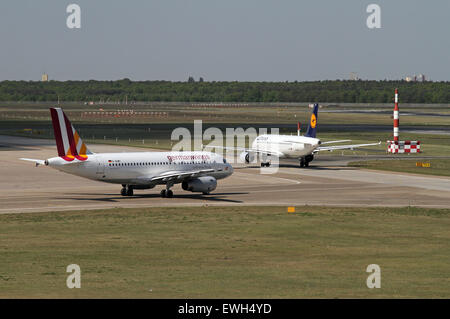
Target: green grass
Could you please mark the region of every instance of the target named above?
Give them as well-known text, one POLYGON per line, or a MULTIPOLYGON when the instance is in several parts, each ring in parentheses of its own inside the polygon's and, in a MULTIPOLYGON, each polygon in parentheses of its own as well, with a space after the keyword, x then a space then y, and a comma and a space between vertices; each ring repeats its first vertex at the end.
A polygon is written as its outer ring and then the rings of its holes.
MULTIPOLYGON (((319 132, 318 136, 324 141, 347 139, 352 139, 352 144, 367 143, 371 143, 381 141, 381 145, 377 146, 373 146, 356 149, 353 151, 350 150, 344 151, 344 155, 356 154, 381 155, 386 154, 387 148, 386 141, 393 139, 390 132, 362 131, 355 132, 319 132)), ((424 134, 410 133, 401 133, 400 138, 402 140, 421 140, 421 153, 410 154, 395 156, 403 158, 408 157, 435 156, 450 156, 450 135, 445 135, 422 133, 424 134)), ((341 154, 341 151, 336 151, 336 154, 341 154)))
MULTIPOLYGON (((162 123, 178 123, 191 122, 195 119, 201 119, 206 123, 267 123, 292 124, 294 129, 298 120, 303 124, 309 123, 310 111, 306 103, 300 106, 260 104, 256 106, 232 107, 228 106, 222 107, 208 107, 194 106, 189 103, 176 105, 167 104, 131 105, 124 105, 90 106, 77 103, 68 103, 62 106, 73 123, 105 123, 116 124, 125 123, 129 124, 162 123), (154 112, 167 112, 168 117, 141 117, 137 116, 116 118, 112 116, 102 117, 83 117, 82 113, 89 111, 99 112, 100 107, 106 112, 121 110, 147 111, 154 112)), ((370 107, 355 104, 350 106, 325 106, 319 110, 319 124, 353 124, 392 125, 392 114, 393 106, 377 105, 370 107), (385 114, 376 112, 360 113, 330 113, 325 111, 361 110, 374 109, 389 112, 385 114)), ((0 103, 0 120, 46 121, 50 121, 49 108, 52 104, 26 104, 20 105, 0 103)), ((401 111, 406 113, 411 111, 418 114, 401 117, 401 124, 413 126, 431 126, 435 125, 450 126, 450 116, 424 116, 419 113, 429 113, 442 114, 448 112, 448 108, 442 106, 426 105, 420 108, 400 107, 401 111)))
POLYGON ((38 297, 51 298, 97 298, 102 297, 125 298, 322 298, 450 298, 450 283, 448 277, 450 261, 449 238, 450 210, 411 208, 357 208, 297 207, 297 212, 288 214, 285 207, 195 207, 187 208, 114 209, 110 210, 0 215, 0 298, 38 297), (67 289, 66 284, 66 266, 73 263, 80 265, 82 274, 81 289, 67 289), (365 268, 370 264, 378 264, 381 268, 381 289, 367 289, 365 268))
POLYGON ((353 162, 349 163, 349 166, 364 168, 368 169, 385 170, 398 172, 402 172, 431 175, 450 176, 450 159, 418 159, 414 160, 404 159, 393 159, 391 160, 377 160, 365 161, 353 162), (426 167, 416 166, 416 162, 426 163, 430 163, 430 167, 426 167))

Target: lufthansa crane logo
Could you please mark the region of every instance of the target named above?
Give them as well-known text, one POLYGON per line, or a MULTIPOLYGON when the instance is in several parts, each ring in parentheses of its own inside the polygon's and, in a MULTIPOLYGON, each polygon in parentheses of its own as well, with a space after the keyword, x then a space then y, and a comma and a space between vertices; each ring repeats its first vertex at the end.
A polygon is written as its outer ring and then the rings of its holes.
POLYGON ((311 117, 311 123, 310 121, 311 128, 315 128, 316 126, 316 120, 317 122, 315 114, 312 114, 311 117))

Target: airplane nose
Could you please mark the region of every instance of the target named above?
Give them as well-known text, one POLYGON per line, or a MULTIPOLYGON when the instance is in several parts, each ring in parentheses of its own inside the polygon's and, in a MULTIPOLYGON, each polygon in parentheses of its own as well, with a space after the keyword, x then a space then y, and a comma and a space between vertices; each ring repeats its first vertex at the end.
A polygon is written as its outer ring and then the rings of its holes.
POLYGON ((321 145, 321 141, 319 140, 318 139, 314 146, 314 148, 316 148, 320 146, 321 145))

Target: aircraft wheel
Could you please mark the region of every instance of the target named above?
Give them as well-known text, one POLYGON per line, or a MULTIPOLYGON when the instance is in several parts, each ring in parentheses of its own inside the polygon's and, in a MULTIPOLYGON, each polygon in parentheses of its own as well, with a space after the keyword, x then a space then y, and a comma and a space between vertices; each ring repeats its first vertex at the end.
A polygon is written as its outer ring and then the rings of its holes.
POLYGON ((126 194, 128 196, 133 196, 134 192, 133 193, 133 188, 132 187, 128 187, 126 194))
POLYGON ((162 198, 165 198, 166 196, 166 190, 164 189, 162 190, 161 190, 160 194, 162 198))
POLYGON ((305 167, 309 167, 309 162, 307 161, 305 161, 305 167))
POLYGON ((204 192, 201 194, 205 195, 209 195, 211 193, 207 192, 204 192))
POLYGON ((166 197, 168 198, 172 198, 173 196, 173 191, 171 190, 167 190, 166 193, 166 197))
POLYGON ((304 159, 301 159, 300 162, 300 166, 302 169, 305 165, 305 163, 304 159))
POLYGON ((121 189, 121 195, 123 196, 127 196, 127 190, 125 187, 121 189))

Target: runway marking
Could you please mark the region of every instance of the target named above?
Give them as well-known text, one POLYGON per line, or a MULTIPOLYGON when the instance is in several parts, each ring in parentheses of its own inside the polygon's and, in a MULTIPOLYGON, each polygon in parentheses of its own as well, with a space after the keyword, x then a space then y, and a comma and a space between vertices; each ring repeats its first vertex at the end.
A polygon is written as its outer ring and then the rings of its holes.
MULTIPOLYGON (((159 189, 138 191, 135 198, 122 197, 119 193, 120 186, 91 181, 72 175, 73 184, 69 185, 63 183, 67 175, 61 172, 34 166, 16 159, 20 157, 31 157, 30 152, 38 158, 46 158, 55 156, 55 146, 44 147, 37 145, 27 149, 9 150, 1 153, 5 165, 0 170, 0 175, 4 177, 0 184, 1 196, 0 214, 51 211, 85 210, 96 209, 163 207, 207 206, 296 206, 305 205, 351 207, 398 207, 411 206, 445 208, 449 206, 450 179, 439 177, 426 177, 386 172, 362 170, 357 168, 339 167, 335 164, 344 161, 339 158, 332 160, 319 162, 320 168, 301 169, 297 166, 287 165, 280 167, 276 174, 260 174, 260 166, 236 168, 231 178, 219 182, 218 188, 212 196, 198 197, 182 191, 178 193, 179 185, 174 186, 175 197, 169 201, 158 197, 159 189)), ((94 145, 97 150, 133 151, 137 148, 94 145)))
MULTIPOLYGON (((379 189, 384 190, 384 187, 380 186, 372 185, 364 185, 348 186, 336 185, 336 188, 313 187, 308 186, 307 188, 301 188, 283 189, 283 192, 297 192, 300 190, 305 192, 314 191, 325 191, 330 190, 334 191, 354 189, 379 189)), ((252 190, 252 193, 256 193, 273 192, 273 188, 271 187, 270 189, 266 190, 252 190)), ((238 188, 253 188, 256 186, 241 186, 238 188)), ((282 186, 280 185, 275 184, 273 185, 266 185, 267 187, 274 186, 282 186)), ((224 188, 230 188, 233 186, 224 186, 224 188)))
MULTIPOLYGON (((261 177, 266 178, 278 179, 281 180, 288 181, 295 184, 300 184, 301 182, 299 181, 285 178, 277 177, 266 174, 260 174, 261 177)), ((236 174, 238 174, 251 175, 253 178, 253 182, 254 180, 255 175, 258 176, 257 174, 253 174, 249 173, 240 172, 236 174)), ((240 178, 248 180, 251 180, 251 178, 240 177, 240 178)), ((234 177, 234 174, 233 175, 234 177)), ((238 177, 239 179, 239 176, 238 177)))
POLYGON ((333 174, 331 174, 324 176, 325 171, 312 171, 314 170, 307 171, 305 170, 301 172, 293 172, 289 173, 292 174, 317 178, 322 178, 338 180, 343 180, 353 182, 358 182, 389 185, 410 187, 431 190, 450 191, 450 179, 441 177, 437 178, 429 176, 419 176, 404 174, 391 174, 382 172, 378 172, 366 170, 352 170, 350 174, 346 174, 348 170, 342 169, 335 169, 333 174))

